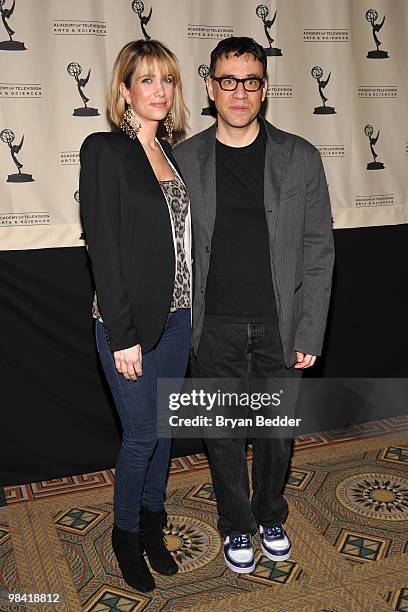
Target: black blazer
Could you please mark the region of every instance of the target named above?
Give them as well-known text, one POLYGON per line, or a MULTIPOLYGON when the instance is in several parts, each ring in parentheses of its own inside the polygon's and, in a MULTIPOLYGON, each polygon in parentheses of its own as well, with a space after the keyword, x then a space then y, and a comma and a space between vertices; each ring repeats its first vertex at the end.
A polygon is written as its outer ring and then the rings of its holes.
MULTIPOLYGON (((125 349, 140 343, 144 353, 152 349, 159 339, 165 325, 174 289, 175 262, 171 223, 167 203, 139 139, 132 140, 122 131, 110 133, 94 133, 86 138, 81 148, 80 195, 81 215, 92 265, 100 311, 106 329, 111 351, 125 349)), ((161 140, 161 145, 172 162, 176 166, 169 143, 161 140)))

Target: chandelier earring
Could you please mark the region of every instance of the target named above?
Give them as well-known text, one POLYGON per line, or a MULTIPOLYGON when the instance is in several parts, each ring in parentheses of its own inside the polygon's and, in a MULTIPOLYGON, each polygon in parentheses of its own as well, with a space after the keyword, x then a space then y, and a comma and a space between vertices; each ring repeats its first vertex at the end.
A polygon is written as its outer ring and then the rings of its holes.
POLYGON ((173 136, 174 125, 174 121, 173 116, 171 110, 170 110, 167 115, 166 119, 164 121, 164 126, 166 130, 169 141, 172 142, 173 136))
POLYGON ((123 131, 125 133, 133 140, 136 138, 139 132, 142 127, 142 125, 138 120, 133 110, 129 104, 126 104, 126 109, 124 114, 123 119, 119 126, 123 131))

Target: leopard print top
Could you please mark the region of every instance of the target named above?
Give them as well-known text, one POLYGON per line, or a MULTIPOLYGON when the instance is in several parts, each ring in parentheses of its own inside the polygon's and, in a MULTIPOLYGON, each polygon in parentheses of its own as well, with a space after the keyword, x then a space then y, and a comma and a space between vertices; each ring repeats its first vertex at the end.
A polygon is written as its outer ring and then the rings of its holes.
POLYGON ((174 290, 170 308, 170 312, 180 308, 190 308, 190 274, 187 264, 184 244, 185 222, 189 207, 189 197, 184 184, 176 175, 173 179, 166 181, 160 181, 161 188, 169 206, 171 212, 175 236, 176 254, 176 269, 174 290))

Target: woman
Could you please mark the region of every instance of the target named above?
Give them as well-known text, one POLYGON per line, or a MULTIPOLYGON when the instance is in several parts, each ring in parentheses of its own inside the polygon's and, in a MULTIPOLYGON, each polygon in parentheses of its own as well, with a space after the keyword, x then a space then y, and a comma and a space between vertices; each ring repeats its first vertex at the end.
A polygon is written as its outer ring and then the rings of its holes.
POLYGON ((110 133, 94 133, 85 140, 81 148, 80 198, 82 217, 95 280, 97 299, 94 304, 97 348, 122 423, 123 437, 115 472, 113 548, 125 581, 143 593, 154 589, 155 583, 143 556, 145 550, 152 568, 166 575, 174 574, 179 569, 164 545, 162 529, 166 522, 164 506, 165 486, 170 454, 170 439, 156 439, 156 384, 158 378, 183 378, 189 354, 191 327, 191 264, 190 249, 191 225, 188 194, 176 166, 168 142, 157 140, 156 133, 162 120, 171 139, 172 129, 181 130, 184 126, 187 112, 183 99, 178 65, 175 57, 161 42, 139 40, 128 44, 121 50, 116 60, 108 96, 108 106, 111 119, 120 130, 110 133))

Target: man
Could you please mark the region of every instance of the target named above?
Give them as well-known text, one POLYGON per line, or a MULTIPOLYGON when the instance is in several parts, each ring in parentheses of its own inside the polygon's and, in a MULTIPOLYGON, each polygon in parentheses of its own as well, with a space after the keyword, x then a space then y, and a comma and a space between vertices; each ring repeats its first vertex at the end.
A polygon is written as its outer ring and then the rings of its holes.
MULTIPOLYGON (((212 53, 207 89, 217 111, 217 124, 178 145, 174 152, 190 193, 195 247, 195 269, 193 319, 193 375, 202 378, 298 378, 304 368, 312 366, 321 351, 329 301, 334 254, 329 196, 323 167, 317 149, 304 139, 277 129, 258 115, 267 92, 266 72, 267 62, 263 48, 252 39, 231 37, 220 42, 212 53)), ((224 556, 227 567, 239 573, 249 573, 255 568, 252 536, 259 526, 263 553, 273 560, 285 560, 290 556, 291 544, 282 524, 287 516, 287 504, 282 494, 290 458, 289 440, 253 438, 253 495, 250 501, 245 439, 206 439, 211 466, 219 516, 218 527, 224 538, 224 556)))

